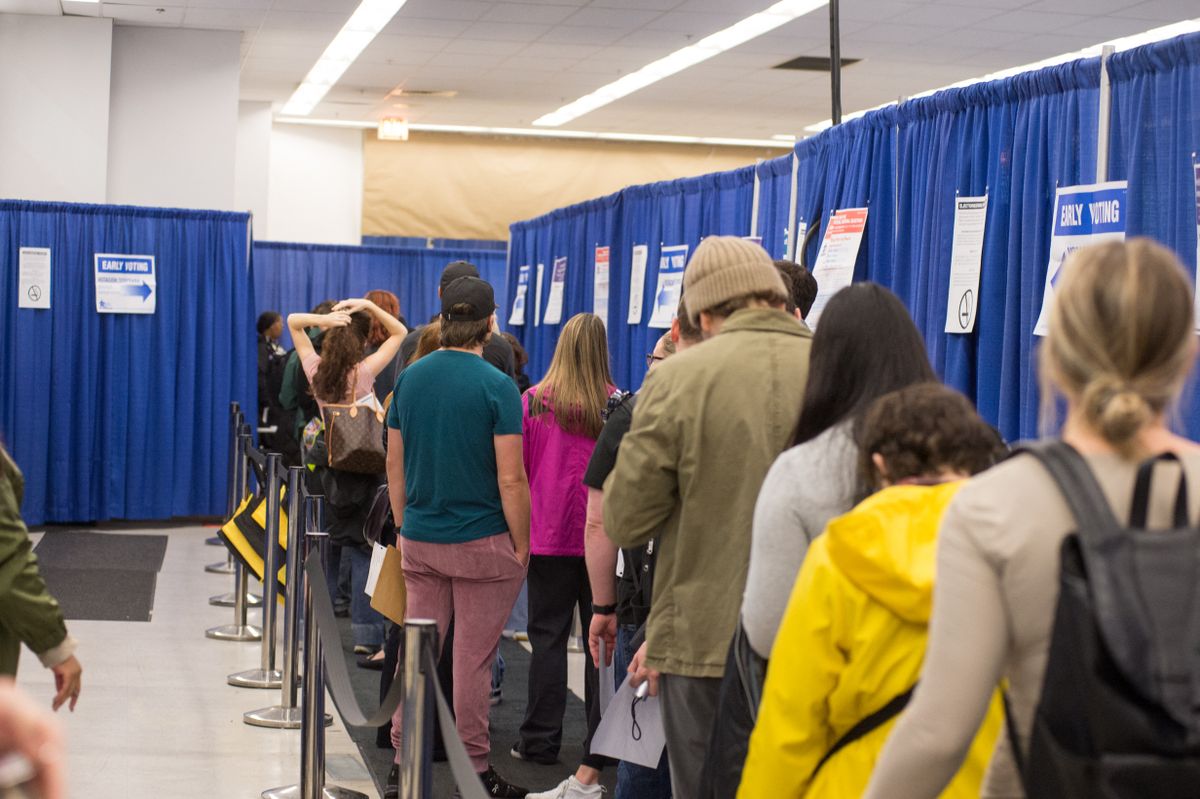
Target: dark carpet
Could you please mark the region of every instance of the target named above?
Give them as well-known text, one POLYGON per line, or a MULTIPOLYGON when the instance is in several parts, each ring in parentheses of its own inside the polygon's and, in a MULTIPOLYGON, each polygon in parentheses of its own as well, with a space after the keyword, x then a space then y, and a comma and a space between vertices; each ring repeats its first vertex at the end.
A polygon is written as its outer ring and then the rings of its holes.
POLYGON ((164 560, 168 538, 160 535, 127 535, 108 533, 53 531, 45 534, 34 550, 39 562, 39 569, 51 594, 60 602, 66 620, 131 621, 151 622, 158 573, 164 560))
MULTIPOLYGON (((503 688, 503 701, 491 710, 492 761, 499 773, 512 782, 534 791, 543 791, 553 787, 575 771, 583 754, 582 743, 586 733, 584 705, 581 699, 569 692, 559 765, 543 766, 513 759, 508 753, 517 739, 525 708, 530 655, 520 644, 504 639, 500 648, 507 664, 503 688)), ((379 672, 356 667, 352 652, 353 641, 349 619, 339 618, 345 656, 352 664, 351 677, 359 704, 364 710, 371 711, 379 706, 379 672)), ((366 765, 381 793, 393 760, 394 750, 376 747, 376 730, 348 727, 349 733, 361 751, 366 765)), ((451 799, 455 786, 447 763, 434 763, 434 799, 451 799)), ((615 786, 616 768, 609 768, 602 781, 611 794, 615 786)))

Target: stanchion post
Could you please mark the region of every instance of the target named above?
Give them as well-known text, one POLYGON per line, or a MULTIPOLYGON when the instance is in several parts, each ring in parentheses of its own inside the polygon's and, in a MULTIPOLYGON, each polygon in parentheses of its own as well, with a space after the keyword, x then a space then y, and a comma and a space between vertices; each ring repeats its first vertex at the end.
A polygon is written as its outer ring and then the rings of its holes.
POLYGON ((432 620, 415 619, 404 622, 405 643, 404 686, 402 712, 402 743, 400 778, 400 799, 425 799, 432 795, 432 754, 433 718, 430 707, 433 696, 432 675, 426 672, 424 653, 436 651, 437 631, 436 623, 432 620))
POLYGON ((262 589, 262 650, 260 668, 230 675, 227 680, 229 684, 237 687, 271 689, 281 687, 282 674, 275 668, 276 654, 276 623, 278 599, 278 555, 279 549, 278 538, 280 511, 280 456, 276 453, 267 453, 265 471, 266 510, 265 515, 264 562, 262 589))
MULTIPOLYGON (((206 636, 215 640, 221 640, 243 642, 261 640, 261 630, 248 624, 247 611, 248 577, 240 562, 235 564, 234 574, 235 580, 233 596, 234 624, 212 628, 206 631, 206 636)), ((237 492, 235 496, 244 497, 248 489, 248 476, 249 466, 244 448, 249 445, 249 438, 241 433, 245 425, 238 421, 239 433, 236 440, 236 458, 231 491, 237 492)))

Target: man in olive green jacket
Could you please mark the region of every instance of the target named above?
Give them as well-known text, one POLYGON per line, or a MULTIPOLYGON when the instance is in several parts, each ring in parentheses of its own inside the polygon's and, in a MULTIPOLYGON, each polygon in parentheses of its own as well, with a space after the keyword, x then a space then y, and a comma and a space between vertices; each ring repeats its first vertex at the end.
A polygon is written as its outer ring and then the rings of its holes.
POLYGON ((636 660, 630 671, 650 677, 661 699, 675 799, 695 799, 728 649, 734 633, 747 573, 753 512, 759 489, 772 462, 784 448, 797 418, 806 381, 812 332, 785 311, 785 287, 770 257, 758 244, 731 237, 709 237, 697 249, 684 274, 684 298, 690 317, 699 322, 707 341, 661 364, 645 383, 615 467, 604 488, 604 526, 618 547, 640 546, 657 535, 659 549, 644 660, 636 660))
POLYGON ((74 654, 76 643, 68 634, 58 602, 49 593, 39 572, 26 527, 20 515, 24 481, 20 471, 4 449, 0 446, 0 675, 16 675, 21 644, 25 643, 56 676, 56 696, 53 703, 55 711, 68 700, 73 711, 80 691, 81 668, 74 654))

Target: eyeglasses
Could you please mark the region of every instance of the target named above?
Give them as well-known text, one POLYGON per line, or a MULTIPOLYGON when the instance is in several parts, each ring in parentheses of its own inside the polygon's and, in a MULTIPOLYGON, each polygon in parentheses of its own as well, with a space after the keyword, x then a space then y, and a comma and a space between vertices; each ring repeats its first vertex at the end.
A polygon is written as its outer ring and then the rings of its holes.
POLYGON ((647 368, 652 367, 655 361, 660 361, 665 360, 665 357, 656 355, 652 352, 646 354, 646 360, 647 368))

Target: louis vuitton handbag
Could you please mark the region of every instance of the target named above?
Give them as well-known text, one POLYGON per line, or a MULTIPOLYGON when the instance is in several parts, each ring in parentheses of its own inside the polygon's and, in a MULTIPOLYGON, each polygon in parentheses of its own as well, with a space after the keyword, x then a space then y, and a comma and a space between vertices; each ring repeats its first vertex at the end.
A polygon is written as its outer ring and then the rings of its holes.
POLYGON ((328 465, 332 469, 362 474, 380 474, 386 470, 386 458, 384 444, 384 413, 372 393, 369 404, 361 402, 350 405, 326 405, 324 409, 325 442, 328 453, 328 465))

